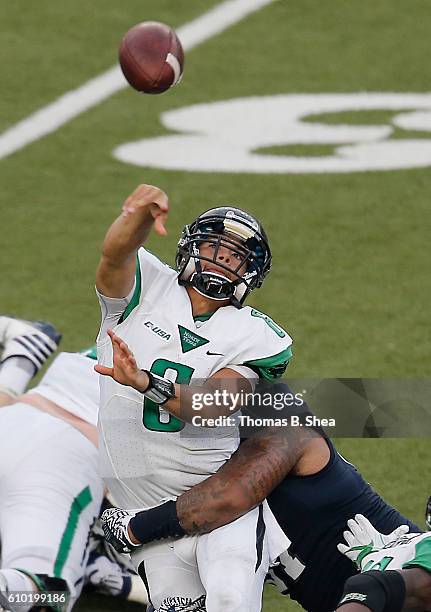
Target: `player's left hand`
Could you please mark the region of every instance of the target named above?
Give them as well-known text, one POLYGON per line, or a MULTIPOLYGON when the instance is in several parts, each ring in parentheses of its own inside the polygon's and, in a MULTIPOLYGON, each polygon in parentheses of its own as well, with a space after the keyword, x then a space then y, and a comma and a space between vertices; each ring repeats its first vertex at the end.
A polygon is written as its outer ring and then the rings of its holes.
POLYGON ((110 336, 113 350, 113 367, 107 367, 98 364, 94 367, 95 371, 104 376, 109 376, 119 383, 128 386, 130 386, 142 393, 148 388, 150 382, 148 376, 145 371, 139 369, 133 354, 125 342, 111 330, 108 330, 108 335, 110 336))
POLYGON ((344 532, 345 543, 340 543, 336 546, 340 552, 345 555, 355 563, 358 559, 359 555, 363 552, 365 548, 378 549, 394 541, 401 536, 409 532, 409 525, 402 525, 397 528, 391 533, 387 535, 383 534, 376 530, 368 519, 361 514, 357 514, 354 519, 350 519, 347 523, 349 529, 344 532))

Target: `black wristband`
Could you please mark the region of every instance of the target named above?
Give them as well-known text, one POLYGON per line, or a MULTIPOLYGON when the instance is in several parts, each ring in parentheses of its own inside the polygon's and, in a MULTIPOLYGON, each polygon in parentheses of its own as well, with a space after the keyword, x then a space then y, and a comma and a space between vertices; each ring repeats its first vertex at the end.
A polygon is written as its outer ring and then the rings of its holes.
POLYGON ((175 386, 171 381, 162 377, 158 376, 147 370, 141 370, 146 373, 149 379, 149 384, 147 388, 143 393, 143 395, 158 405, 162 405, 175 396, 175 386))
POLYGON ((367 607, 373 612, 401 612, 404 604, 406 591, 404 579, 399 572, 392 570, 385 571, 374 570, 353 576, 346 581, 343 594, 337 608, 341 610, 344 604, 355 602, 363 605, 367 607))
POLYGON ((134 536, 139 540, 141 544, 145 544, 155 540, 174 537, 182 537, 186 534, 179 521, 176 510, 176 501, 168 501, 157 507, 139 512, 131 519, 129 524, 134 536))

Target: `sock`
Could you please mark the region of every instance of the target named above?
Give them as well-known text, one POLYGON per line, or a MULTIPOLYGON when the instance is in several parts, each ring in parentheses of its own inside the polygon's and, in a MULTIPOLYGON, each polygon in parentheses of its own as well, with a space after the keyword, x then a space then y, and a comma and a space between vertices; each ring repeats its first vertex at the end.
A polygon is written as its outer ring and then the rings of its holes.
POLYGON ((10 357, 0 365, 0 386, 12 392, 12 394, 17 395, 24 392, 28 384, 33 377, 35 372, 35 368, 32 362, 28 359, 24 357, 10 357))

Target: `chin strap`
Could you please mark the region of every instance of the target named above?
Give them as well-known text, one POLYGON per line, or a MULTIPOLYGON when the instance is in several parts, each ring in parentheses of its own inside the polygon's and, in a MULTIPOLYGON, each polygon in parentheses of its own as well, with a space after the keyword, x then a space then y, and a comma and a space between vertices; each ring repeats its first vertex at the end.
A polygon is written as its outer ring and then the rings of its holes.
POLYGON ((179 277, 180 284, 191 286, 200 294, 216 301, 223 301, 229 299, 236 308, 242 308, 241 302, 247 290, 247 283, 244 281, 249 280, 250 275, 254 275, 254 273, 245 274, 243 279, 236 281, 231 281, 221 273, 202 271, 201 261, 196 257, 191 256, 185 268, 179 277), (215 290, 220 289, 218 297, 215 290), (223 292, 223 285, 226 287, 223 292), (211 292, 211 285, 213 289, 211 292))
POLYGON ((202 273, 195 272, 190 279, 190 284, 195 288, 197 292, 204 296, 217 301, 223 301, 227 299, 230 299, 233 293, 231 281, 221 274, 213 272, 200 272, 202 273))

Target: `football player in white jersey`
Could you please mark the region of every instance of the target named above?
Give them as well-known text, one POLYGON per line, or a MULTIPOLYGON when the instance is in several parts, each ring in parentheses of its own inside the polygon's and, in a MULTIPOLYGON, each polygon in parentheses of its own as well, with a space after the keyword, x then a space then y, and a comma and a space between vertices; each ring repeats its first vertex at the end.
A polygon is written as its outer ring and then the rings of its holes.
MULTIPOLYGON (((242 210, 229 206, 210 209, 185 228, 179 242, 175 270, 164 264, 142 247, 152 228, 163 237, 168 209, 168 197, 157 187, 141 184, 124 203, 122 213, 108 230, 95 280, 102 309, 102 324, 98 339, 98 372, 102 374, 99 422, 103 476, 116 501, 124 510, 110 512, 110 528, 125 531, 134 509, 151 507, 167 499, 173 499, 214 472, 227 460, 238 445, 238 428, 230 425, 209 429, 192 425, 191 391, 186 387, 190 381, 200 381, 202 394, 229 386, 229 392, 250 392, 259 377, 271 379, 282 375, 291 356, 291 337, 263 313, 242 305, 249 292, 261 285, 270 267, 271 255, 265 232, 257 220, 242 210), (128 344, 140 369, 140 383, 134 388, 114 370, 111 337, 118 349, 122 340, 128 344), (116 335, 108 335, 108 328, 113 328, 116 335)), ((156 610, 193 610, 253 612, 260 610, 263 579, 270 560, 285 547, 284 536, 265 504, 231 524, 202 537, 164 540, 135 550, 132 555, 156 610)), ((214 406, 205 413, 211 415, 230 414, 232 405, 226 400, 222 406, 214 406)), ((159 535, 183 536, 177 517, 173 514, 170 533, 159 535)), ((166 512, 171 512, 176 506, 166 503, 166 512)))
POLYGON ((398 535, 385 536, 377 531, 365 516, 358 514, 355 518, 348 521, 348 530, 344 532, 345 542, 339 544, 338 549, 355 563, 362 573, 351 577, 346 582, 344 592, 337 609, 343 612, 391 612, 412 611, 427 612, 431 611, 431 533, 406 533, 402 526, 398 535))
POLYGON ((0 414, 0 527, 1 549, 0 593, 10 593, 9 609, 14 610, 16 605, 23 612, 33 607, 31 593, 54 591, 68 593, 51 604, 65 609, 72 606, 82 587, 86 558, 85 551, 90 527, 98 514, 102 498, 103 484, 97 469, 97 432, 98 392, 91 370, 94 362, 83 355, 62 353, 56 358, 37 387, 22 395, 28 382, 56 349, 61 336, 48 324, 26 322, 0 316, 0 342, 3 346, 0 380, 2 386, 0 414), (28 599, 14 602, 15 593, 30 593, 28 599))
POLYGON ((0 344, 2 348, 0 362, 0 609, 26 611, 33 607, 33 598, 41 592, 48 598, 57 591, 57 600, 52 599, 52 609, 70 609, 77 598, 86 580, 100 591, 143 601, 148 601, 133 576, 112 559, 105 556, 95 537, 89 546, 89 531, 100 511, 103 487, 98 466, 97 441, 97 418, 99 399, 98 375, 94 372, 95 349, 81 353, 61 353, 56 357, 38 385, 26 393, 23 393, 31 379, 57 348, 61 337, 51 325, 40 322, 33 323, 0 315, 0 344), (91 560, 87 566, 88 549, 91 548, 91 560))

